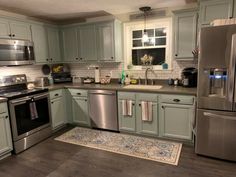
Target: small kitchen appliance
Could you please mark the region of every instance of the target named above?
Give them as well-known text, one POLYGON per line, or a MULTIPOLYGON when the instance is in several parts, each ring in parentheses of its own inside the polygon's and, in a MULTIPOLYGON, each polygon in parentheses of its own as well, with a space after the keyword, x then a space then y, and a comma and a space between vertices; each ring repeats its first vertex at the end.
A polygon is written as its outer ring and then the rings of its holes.
POLYGON ((46 138, 50 136, 52 132, 51 125, 50 103, 48 89, 27 89, 27 80, 25 75, 14 75, 10 76, 4 76, 0 77, 0 97, 4 97, 8 99, 8 105, 10 117, 12 135, 14 150, 15 153, 18 153, 30 147, 46 138))
POLYGON ((198 75, 197 69, 192 67, 187 67, 189 68, 184 68, 182 71, 181 75, 182 79, 182 86, 187 87, 197 87, 197 73, 198 75))

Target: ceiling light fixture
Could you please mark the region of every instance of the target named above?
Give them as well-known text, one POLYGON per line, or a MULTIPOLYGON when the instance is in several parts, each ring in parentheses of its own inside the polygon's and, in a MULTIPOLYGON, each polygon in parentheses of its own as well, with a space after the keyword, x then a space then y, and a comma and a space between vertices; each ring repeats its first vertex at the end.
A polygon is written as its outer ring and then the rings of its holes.
POLYGON ((143 7, 140 7, 139 10, 143 12, 144 20, 144 29, 142 39, 143 42, 148 42, 149 40, 147 31, 146 27, 146 23, 147 15, 148 17, 150 10, 151 12, 151 7, 147 6, 143 7))

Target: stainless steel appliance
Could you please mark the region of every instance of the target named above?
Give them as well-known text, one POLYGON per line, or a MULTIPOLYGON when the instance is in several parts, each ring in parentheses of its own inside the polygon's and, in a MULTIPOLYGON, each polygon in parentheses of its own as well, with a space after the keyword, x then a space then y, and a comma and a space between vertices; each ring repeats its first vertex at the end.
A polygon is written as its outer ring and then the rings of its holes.
POLYGON ((10 115, 12 135, 13 137, 14 152, 18 153, 26 149, 44 139, 50 136, 52 132, 51 129, 51 117, 49 103, 49 94, 47 89, 38 89, 28 90, 26 85, 27 81, 25 75, 14 75, 12 76, 5 76, 0 78, 0 96, 8 98, 8 106, 10 115))
POLYGON ((196 127, 197 125, 196 142, 195 151, 199 154, 205 155, 228 160, 236 161, 236 137, 235 139, 236 131, 236 84, 235 80, 236 78, 236 25, 227 25, 229 26, 207 27, 201 29, 200 38, 199 68, 197 97, 198 101, 197 118, 196 127))
POLYGON ((89 114, 91 121, 92 127, 95 128, 105 129, 109 130, 118 131, 118 126, 117 107, 117 96, 116 91, 102 90, 93 90, 89 91, 89 114))
POLYGON ((0 65, 8 66, 11 65, 22 65, 33 64, 35 60, 34 57, 34 55, 33 42, 28 41, 24 40, 3 39, 2 39, 0 39, 0 65))
POLYGON ((47 77, 37 77, 35 80, 35 85, 38 87, 42 87, 49 86, 49 78, 47 77))

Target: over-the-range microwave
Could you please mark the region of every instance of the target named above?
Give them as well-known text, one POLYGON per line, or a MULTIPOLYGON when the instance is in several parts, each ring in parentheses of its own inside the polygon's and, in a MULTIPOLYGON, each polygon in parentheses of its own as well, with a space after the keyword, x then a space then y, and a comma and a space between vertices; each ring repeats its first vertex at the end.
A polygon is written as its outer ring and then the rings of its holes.
POLYGON ((25 40, 11 39, 0 39, 0 65, 2 66, 21 65, 25 65, 32 64, 35 62, 34 51, 33 42, 25 40))

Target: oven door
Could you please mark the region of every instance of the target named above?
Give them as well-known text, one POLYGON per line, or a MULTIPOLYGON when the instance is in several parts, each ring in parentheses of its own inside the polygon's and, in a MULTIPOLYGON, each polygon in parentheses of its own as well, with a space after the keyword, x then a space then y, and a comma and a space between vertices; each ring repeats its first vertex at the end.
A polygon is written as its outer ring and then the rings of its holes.
POLYGON ((49 105, 49 94, 47 93, 43 93, 45 94, 40 94, 28 96, 25 97, 12 100, 9 101, 10 112, 11 124, 12 126, 13 140, 16 141, 32 134, 44 128, 51 126, 51 113, 49 105))
POLYGON ((1 39, 0 40, 0 65, 22 65, 33 64, 34 62, 34 56, 33 43, 29 41, 19 40, 1 39))

